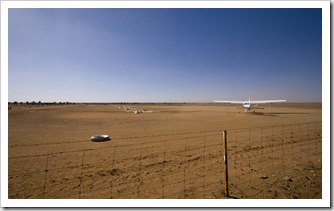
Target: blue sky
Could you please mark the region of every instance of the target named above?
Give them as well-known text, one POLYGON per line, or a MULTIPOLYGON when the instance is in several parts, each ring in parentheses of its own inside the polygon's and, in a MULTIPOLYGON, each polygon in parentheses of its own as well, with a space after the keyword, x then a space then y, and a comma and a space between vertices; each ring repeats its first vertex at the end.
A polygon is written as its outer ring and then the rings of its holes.
POLYGON ((293 102, 322 102, 322 56, 321 9, 136 9, 16 9, 10 8, 8 20, 9 46, 8 95, 9 101, 16 101, 123 102, 209 102, 213 100, 274 99, 286 99, 293 102))

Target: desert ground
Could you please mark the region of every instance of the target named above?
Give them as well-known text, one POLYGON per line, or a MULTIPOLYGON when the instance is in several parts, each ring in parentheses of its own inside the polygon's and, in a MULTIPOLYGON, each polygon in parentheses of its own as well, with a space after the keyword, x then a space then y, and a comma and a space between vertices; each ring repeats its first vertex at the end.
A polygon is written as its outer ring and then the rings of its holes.
POLYGON ((8 112, 8 198, 229 198, 321 198, 321 131, 322 109, 321 103, 283 103, 263 106, 245 113, 241 105, 203 104, 112 104, 18 105, 10 105, 8 112), (289 137, 289 143, 286 138, 283 145, 275 145, 272 130, 258 129, 248 133, 250 138, 240 138, 247 135, 235 131, 249 128, 274 127, 281 125, 288 125, 289 132, 284 132, 285 137, 289 137), (224 164, 222 142, 222 130, 231 131, 229 147, 229 197, 224 191, 224 164), (91 135, 108 134, 111 140, 103 142, 90 141, 91 135), (304 139, 302 132, 311 130, 317 133, 317 138, 311 143, 306 142, 310 135, 306 134, 304 139), (272 173, 278 168, 282 168, 285 174, 272 173), (251 138, 256 136, 261 133, 261 139, 251 138), (242 158, 249 163, 244 167, 242 158), (316 147, 316 154, 309 152, 316 147), (258 184, 267 183, 262 189, 258 184), (318 122, 321 126, 315 126, 314 122, 318 122), (292 136, 298 134, 298 140, 292 136), (304 123, 311 123, 304 127, 304 123))

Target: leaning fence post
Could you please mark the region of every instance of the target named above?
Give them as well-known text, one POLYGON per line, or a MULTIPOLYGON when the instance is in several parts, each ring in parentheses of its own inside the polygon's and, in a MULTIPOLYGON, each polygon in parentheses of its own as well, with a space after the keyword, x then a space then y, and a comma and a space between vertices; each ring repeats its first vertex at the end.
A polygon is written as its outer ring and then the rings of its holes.
POLYGON ((225 197, 229 197, 228 184, 228 163, 227 146, 227 131, 225 130, 223 130, 223 135, 224 151, 224 172, 225 180, 224 185, 225 193, 225 197))

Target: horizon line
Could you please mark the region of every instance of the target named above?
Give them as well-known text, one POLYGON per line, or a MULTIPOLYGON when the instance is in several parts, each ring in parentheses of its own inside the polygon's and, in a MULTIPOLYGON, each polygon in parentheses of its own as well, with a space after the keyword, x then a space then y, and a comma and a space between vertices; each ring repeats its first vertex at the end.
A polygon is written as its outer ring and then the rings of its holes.
MULTIPOLYGON (((137 101, 130 102, 130 101, 106 102, 100 101, 102 102, 90 101, 92 102, 86 101, 88 102, 82 101, 24 101, 26 102, 20 101, 8 101, 8 104, 75 104, 73 103, 78 104, 220 104, 222 103, 213 102, 209 101, 211 102, 183 102, 177 101, 173 102, 172 101, 160 102, 141 102, 137 101)), ((288 101, 286 102, 279 102, 283 104, 290 103, 322 103, 322 101, 288 101)))

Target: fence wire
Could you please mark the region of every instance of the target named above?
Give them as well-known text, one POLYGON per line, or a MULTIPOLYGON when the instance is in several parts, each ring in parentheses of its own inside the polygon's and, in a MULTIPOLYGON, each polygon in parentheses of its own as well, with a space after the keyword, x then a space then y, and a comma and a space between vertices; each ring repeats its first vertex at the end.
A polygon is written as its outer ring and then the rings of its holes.
MULTIPOLYGON (((9 157, 8 188, 10 198, 69 198, 73 199, 102 198, 116 199, 145 198, 225 198, 224 190, 225 180, 224 173, 223 136, 222 131, 201 132, 143 137, 130 137, 136 140, 126 144, 118 143, 116 139, 97 148, 90 148, 66 151, 9 157), (14 168, 23 162, 25 165, 21 168, 14 168)), ((322 138, 320 121, 311 123, 252 128, 227 131, 228 159, 229 171, 228 178, 229 196, 233 198, 317 198, 321 192, 321 144, 322 138)), ((74 143, 56 142, 51 144, 65 145, 74 143)), ((20 147, 33 147, 29 146, 10 146, 11 148, 20 147)))
POLYGON ((229 185, 230 195, 239 198, 321 198, 322 160, 322 127, 321 122, 314 122, 305 124, 285 125, 250 129, 248 130, 237 130, 228 132, 229 164, 229 185))

